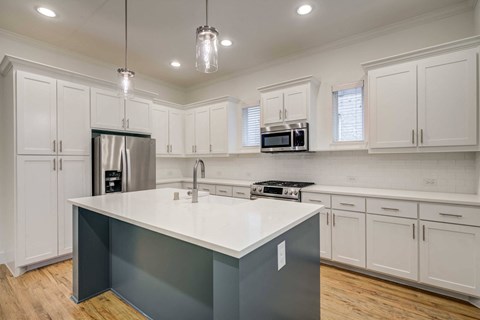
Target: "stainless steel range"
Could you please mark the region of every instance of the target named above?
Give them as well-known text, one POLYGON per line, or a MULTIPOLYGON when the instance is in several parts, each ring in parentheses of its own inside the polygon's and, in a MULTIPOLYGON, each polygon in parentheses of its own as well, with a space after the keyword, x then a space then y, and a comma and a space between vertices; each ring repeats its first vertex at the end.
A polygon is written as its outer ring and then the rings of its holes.
POLYGON ((265 198, 269 198, 273 199, 294 201, 301 202, 301 189, 308 186, 315 184, 311 182, 302 182, 280 181, 271 180, 269 181, 257 182, 251 185, 251 199, 265 198))

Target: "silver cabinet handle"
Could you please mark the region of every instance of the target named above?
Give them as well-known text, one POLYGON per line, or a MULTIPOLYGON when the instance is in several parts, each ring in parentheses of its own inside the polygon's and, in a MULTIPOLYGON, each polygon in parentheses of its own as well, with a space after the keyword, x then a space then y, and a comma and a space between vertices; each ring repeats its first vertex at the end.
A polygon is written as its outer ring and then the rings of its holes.
POLYGON ((412 231, 413 229, 413 238, 415 241, 415 234, 416 236, 415 227, 415 222, 413 225, 412 231))
POLYGON ((319 203, 323 203, 323 201, 321 200, 314 199, 310 199, 307 201, 319 203))
POLYGON ((282 118, 282 110, 279 110, 279 120, 283 119, 282 118))
POLYGON ((169 150, 169 146, 167 143, 166 147, 166 151, 168 154, 169 150))
POLYGON ((422 145, 424 142, 423 128, 422 130, 421 128, 420 133, 420 141, 422 145))
POLYGON ((245 195, 245 193, 243 192, 238 192, 237 190, 236 194, 241 195, 245 195))
POLYGON ((349 203, 342 203, 344 202, 340 203, 340 205, 349 206, 355 206, 355 204, 349 203))
POLYGON ((439 212, 439 215, 449 217, 461 218, 464 216, 462 215, 456 214, 452 214, 439 212))
POLYGON ((332 215, 333 220, 332 218, 333 222, 333 227, 335 227, 336 218, 335 220, 336 217, 334 213, 332 215))
POLYGON ((61 139, 59 142, 59 152, 63 152, 63 142, 61 139))
POLYGON ((381 207, 382 210, 391 211, 399 211, 399 209, 397 208, 381 207))
POLYGON ((223 193, 227 193, 227 191, 225 190, 219 190, 219 192, 223 193))
POLYGON ((122 128, 125 129, 125 118, 123 118, 122 121, 122 128))
POLYGON ((129 128, 129 119, 127 119, 127 128, 129 128))
POLYGON ((210 192, 210 190, 206 188, 202 188, 202 191, 206 191, 210 192))
POLYGON ((53 162, 53 171, 56 171, 56 160, 54 157, 53 162))
POLYGON ((53 152, 56 152, 56 140, 53 140, 53 152))
POLYGON ((287 111, 288 110, 284 109, 284 118, 286 121, 287 117, 287 111))
POLYGON ((211 153, 212 151, 212 145, 210 143, 209 149, 211 153))
POLYGON ((328 227, 329 223, 329 212, 327 212, 326 217, 326 224, 328 227))
POLYGON ((63 169, 63 160, 61 157, 59 160, 59 170, 62 171, 63 169))
POLYGON ((423 240, 424 241, 426 241, 426 237, 425 233, 426 233, 425 229, 425 225, 422 225, 423 240))
POLYGON ((412 129, 412 144, 415 144, 415 131, 416 130, 412 129))

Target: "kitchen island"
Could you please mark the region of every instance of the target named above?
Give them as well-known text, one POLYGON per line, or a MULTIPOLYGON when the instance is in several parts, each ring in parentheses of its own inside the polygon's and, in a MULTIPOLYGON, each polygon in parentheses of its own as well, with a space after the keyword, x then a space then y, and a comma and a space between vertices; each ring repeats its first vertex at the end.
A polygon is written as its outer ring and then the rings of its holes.
POLYGON ((72 200, 74 225, 73 290, 73 300, 79 303, 110 289, 127 302, 152 319, 207 319, 211 320, 282 319, 320 319, 319 222, 318 214, 322 206, 293 202, 263 199, 255 201, 214 196, 199 193, 199 203, 191 203, 186 194, 186 190, 174 189, 153 190, 114 194, 72 200), (180 200, 173 200, 174 192, 180 192, 180 200))

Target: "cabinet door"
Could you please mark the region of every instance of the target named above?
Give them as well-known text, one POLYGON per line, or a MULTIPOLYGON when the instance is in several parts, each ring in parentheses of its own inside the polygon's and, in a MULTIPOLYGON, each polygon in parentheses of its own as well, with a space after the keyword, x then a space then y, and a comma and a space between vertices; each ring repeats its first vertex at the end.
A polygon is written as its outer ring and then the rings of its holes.
POLYGON ((367 214, 367 267, 368 269, 403 278, 415 281, 418 281, 418 227, 416 219, 410 219, 367 214))
POLYGON ((125 106, 124 101, 116 92, 92 88, 91 91, 91 127, 98 129, 107 129, 124 131, 125 111, 125 106))
POLYGON ((138 98, 133 99, 127 100, 126 99, 125 106, 126 130, 132 132, 151 133, 150 122, 151 102, 147 100, 138 98))
POLYGON ((332 224, 331 218, 331 210, 325 208, 320 211, 320 257, 326 259, 332 259, 332 232, 331 228, 332 224))
POLYGON ((73 228, 72 221, 72 205, 67 201, 68 199, 91 196, 91 172, 90 165, 91 161, 89 156, 67 156, 59 158, 58 169, 58 255, 68 254, 72 252, 72 241, 73 237, 72 232, 73 228))
POLYGON ((64 155, 89 155, 91 147, 90 118, 90 91, 89 87, 68 82, 62 81, 57 81, 57 101, 58 117, 57 121, 58 143, 58 153, 64 155))
POLYGON ((190 110, 185 112, 185 153, 188 154, 192 154, 194 153, 195 141, 195 112, 194 110, 190 110))
POLYGON ((303 85, 290 88, 284 90, 284 121, 307 121, 307 86, 303 85))
POLYGON ((56 80, 48 77, 28 73, 21 71, 17 71, 17 84, 16 88, 17 112, 17 154, 36 154, 51 155, 56 154, 56 147, 55 147, 57 136, 56 130, 57 126, 56 113, 57 115, 56 92, 56 80))
POLYGON ((179 155, 184 154, 184 128, 183 111, 180 110, 170 109, 169 114, 169 132, 170 154, 179 155))
POLYGON ((415 147, 417 144, 416 138, 417 104, 417 84, 416 63, 407 63, 386 67, 371 71, 368 76, 369 93, 368 98, 370 110, 370 148, 388 148, 415 147))
POLYGON ((227 105, 217 105, 210 108, 210 135, 211 153, 228 153, 228 128, 227 109, 227 105))
POLYGON ((283 123, 283 106, 284 104, 283 99, 283 95, 282 91, 276 91, 262 94, 261 98, 263 122, 265 125, 283 123))
POLYGON ((477 60, 476 49, 471 49, 426 59, 419 62, 418 67, 418 127, 420 132, 419 146, 454 146, 477 145, 477 60))
POLYGON ((421 221, 422 233, 420 243, 420 282, 478 297, 480 296, 480 228, 442 223, 421 221))
POLYGON ((168 122, 169 120, 168 109, 160 106, 154 105, 151 111, 151 120, 152 138, 156 140, 156 155, 164 155, 169 153, 169 142, 168 138, 169 132, 169 127, 168 122))
POLYGON ((365 267, 365 213, 350 212, 337 210, 332 210, 332 259, 335 261, 363 268, 365 267))
POLYGON ((52 258, 57 257, 57 175, 58 165, 56 156, 17 156, 17 200, 16 235, 16 267, 28 265, 52 258))
POLYGON ((199 108, 195 111, 195 152, 199 154, 205 154, 210 153, 210 118, 209 113, 210 107, 203 107, 199 108))

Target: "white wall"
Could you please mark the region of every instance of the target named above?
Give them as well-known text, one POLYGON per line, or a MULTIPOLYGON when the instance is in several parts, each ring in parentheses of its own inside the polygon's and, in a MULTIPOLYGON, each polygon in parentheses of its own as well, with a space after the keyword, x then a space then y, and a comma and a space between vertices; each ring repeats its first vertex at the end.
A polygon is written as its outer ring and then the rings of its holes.
MULTIPOLYGON (((109 65, 75 53, 54 47, 44 43, 5 31, 0 28, 0 61, 7 54, 21 58, 83 74, 100 79, 113 82, 117 81, 116 72, 117 66, 109 65)), ((137 74, 135 80, 135 85, 137 89, 153 92, 158 94, 158 98, 178 103, 185 103, 185 91, 184 89, 169 85, 156 80, 150 79, 137 74)))
MULTIPOLYGON (((281 154, 243 155, 225 158, 204 158, 207 178, 251 180, 255 181, 273 179, 300 181, 309 181, 324 185, 346 186, 443 192, 462 193, 477 193, 477 182, 475 153, 404 154, 392 154, 370 155, 365 151, 338 151, 336 152, 323 152, 311 154, 281 154), (435 185, 427 185, 424 179, 435 179, 435 185)), ((194 160, 187 160, 183 167, 183 176, 191 177, 194 160)))
POLYGON ((476 34, 480 35, 480 1, 477 0, 476 5, 474 11, 474 16, 475 30, 476 34))

